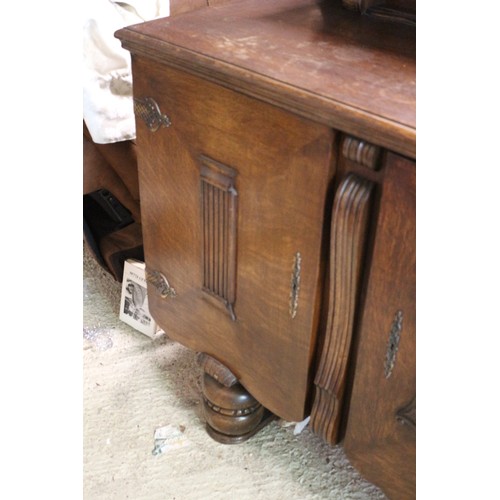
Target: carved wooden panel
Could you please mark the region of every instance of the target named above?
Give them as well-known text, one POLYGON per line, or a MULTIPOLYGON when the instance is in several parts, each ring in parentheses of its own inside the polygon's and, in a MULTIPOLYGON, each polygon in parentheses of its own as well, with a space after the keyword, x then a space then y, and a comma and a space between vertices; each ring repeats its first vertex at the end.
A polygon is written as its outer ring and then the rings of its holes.
POLYGON ((234 305, 236 297, 236 241, 237 219, 237 193, 234 182, 237 174, 235 170, 205 156, 200 156, 201 166, 200 172, 201 178, 201 187, 202 239, 203 282, 202 287, 204 291, 221 300, 227 308, 233 320, 235 320, 234 305))
POLYGON ((332 220, 330 255, 330 282, 327 329, 315 380, 315 397, 311 417, 313 431, 330 443, 334 443, 337 438, 341 406, 344 390, 353 326, 365 237, 367 227, 371 192, 373 187, 373 183, 350 173, 338 189, 334 202, 332 220))

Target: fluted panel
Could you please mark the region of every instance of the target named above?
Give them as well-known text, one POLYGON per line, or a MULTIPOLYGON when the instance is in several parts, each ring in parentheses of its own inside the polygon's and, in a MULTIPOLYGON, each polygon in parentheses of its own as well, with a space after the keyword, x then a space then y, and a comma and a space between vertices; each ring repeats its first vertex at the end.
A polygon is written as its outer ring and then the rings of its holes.
POLYGON ((226 306, 233 320, 235 320, 234 305, 236 298, 236 254, 237 210, 237 193, 234 183, 236 175, 235 170, 205 156, 201 156, 201 186, 202 238, 202 255, 203 277, 202 289, 206 292, 222 301, 226 306))
POLYGON ((311 418, 313 430, 331 444, 336 440, 350 347, 360 278, 360 273, 367 227, 370 197, 372 189, 372 183, 353 174, 347 176, 339 188, 335 197, 333 210, 330 252, 330 282, 328 316, 326 334, 315 379, 316 390, 311 418))

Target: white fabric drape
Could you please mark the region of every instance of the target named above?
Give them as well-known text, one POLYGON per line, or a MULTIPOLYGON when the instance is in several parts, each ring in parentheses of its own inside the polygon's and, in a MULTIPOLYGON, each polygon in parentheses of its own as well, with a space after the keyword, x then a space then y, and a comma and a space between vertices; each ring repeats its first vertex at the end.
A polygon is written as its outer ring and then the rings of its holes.
POLYGON ((170 13, 170 0, 128 0, 124 1, 104 0, 85 0, 83 4, 84 13, 83 32, 83 118, 94 142, 102 144, 116 142, 135 138, 135 123, 133 109, 130 53, 121 47, 121 43, 113 34, 120 28, 161 17, 167 17, 170 13))

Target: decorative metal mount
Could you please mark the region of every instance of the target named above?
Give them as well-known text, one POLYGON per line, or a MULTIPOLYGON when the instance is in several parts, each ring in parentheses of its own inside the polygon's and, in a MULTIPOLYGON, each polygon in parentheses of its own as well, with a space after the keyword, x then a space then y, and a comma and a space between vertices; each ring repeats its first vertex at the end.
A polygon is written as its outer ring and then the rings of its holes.
POLYGON ((155 132, 162 127, 168 127, 171 125, 171 121, 167 115, 161 113, 159 106, 153 98, 149 97, 143 98, 134 98, 134 113, 145 122, 151 132, 155 132))
POLYGON ((174 288, 170 286, 168 281, 165 276, 161 273, 155 270, 151 271, 146 268, 146 280, 159 291, 161 298, 165 299, 168 298, 172 298, 176 296, 176 292, 174 288))
POLYGON ((299 292, 300 288, 301 270, 301 262, 302 260, 300 252, 295 253, 294 265, 291 280, 290 298, 289 311, 292 319, 296 317, 298 306, 299 292))
POLYGON ((396 356, 399 346, 400 338, 402 330, 403 316, 403 312, 399 309, 395 314, 390 333, 386 355, 385 366, 385 377, 388 378, 390 377, 394 368, 396 360, 396 356))

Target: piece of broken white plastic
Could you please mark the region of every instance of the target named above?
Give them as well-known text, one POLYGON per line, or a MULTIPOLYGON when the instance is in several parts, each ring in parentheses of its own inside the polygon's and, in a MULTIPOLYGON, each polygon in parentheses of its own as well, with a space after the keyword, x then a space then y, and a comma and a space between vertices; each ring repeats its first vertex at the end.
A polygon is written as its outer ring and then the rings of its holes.
POLYGON ((307 417, 307 418, 302 421, 297 423, 295 426, 293 433, 294 435, 298 435, 299 434, 305 429, 308 424, 310 420, 310 416, 307 417))
POLYGON ((178 449, 189 445, 190 441, 186 437, 180 427, 170 424, 156 429, 154 435, 154 448, 152 451, 152 455, 158 455, 173 449, 178 449))

